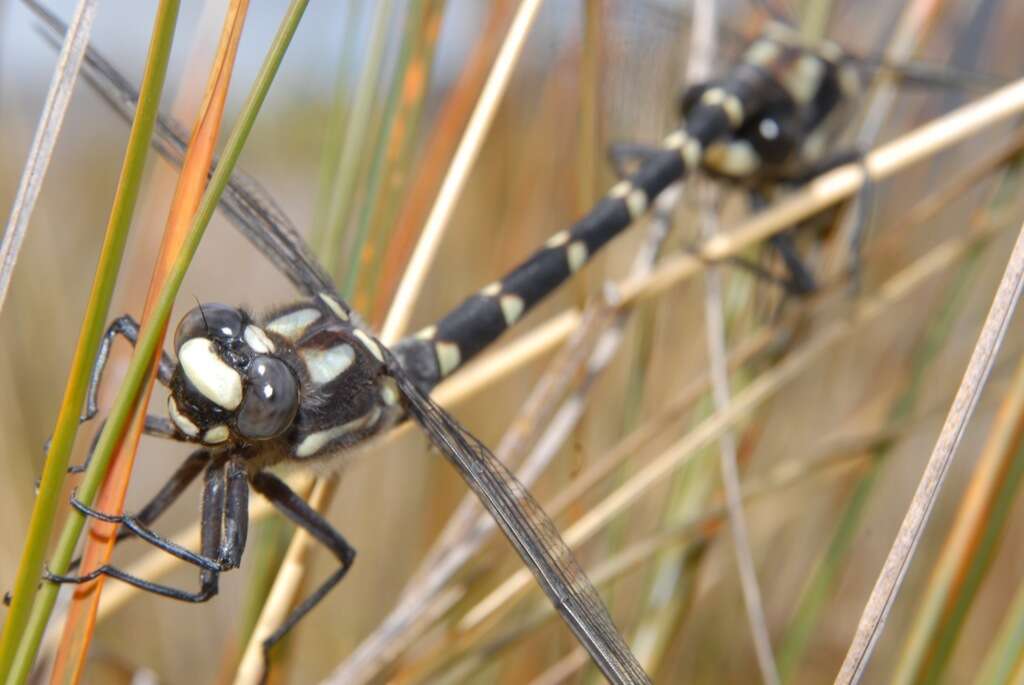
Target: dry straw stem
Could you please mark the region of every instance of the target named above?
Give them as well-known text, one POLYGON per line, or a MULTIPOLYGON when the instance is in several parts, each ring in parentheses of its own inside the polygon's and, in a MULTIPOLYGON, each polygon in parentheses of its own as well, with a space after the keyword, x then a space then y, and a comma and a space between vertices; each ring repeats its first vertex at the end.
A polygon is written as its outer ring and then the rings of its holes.
MULTIPOLYGON (((233 65, 249 0, 235 0, 227 11, 218 49, 207 85, 206 95, 194 128, 165 227, 163 239, 150 285, 142 318, 142 326, 148 325, 156 302, 187 234, 205 188, 222 117, 233 65)), ((52 682, 77 682, 81 676, 95 623, 96 612, 105 577, 101 575, 98 580, 76 587, 64 630, 64 636, 56 657, 52 682)), ((103 512, 122 512, 136 450, 145 420, 149 395, 155 382, 156 366, 153 362, 131 425, 122 439, 94 506, 103 512)), ((117 529, 116 525, 97 521, 92 523, 82 556, 81 573, 86 574, 107 563, 113 550, 117 529)))
MULTIPOLYGON (((992 126, 1024 109, 1024 81, 1020 81, 974 103, 967 105, 883 146, 867 156, 869 162, 889 175, 919 160, 927 154, 934 154, 968 137, 979 129, 992 126)), ((554 316, 510 343, 472 363, 441 385, 435 392, 435 398, 443 405, 450 406, 461 402, 548 353, 566 340, 577 327, 581 317, 578 311, 570 310, 554 316)), ((856 165, 837 169, 712 241, 703 253, 706 258, 724 259, 739 253, 757 240, 771 235, 819 211, 829 203, 841 201, 856 191, 863 179, 856 165)), ((638 300, 657 296, 684 280, 702 272, 706 262, 689 255, 677 255, 667 259, 649 276, 625 281, 618 286, 622 297, 619 306, 626 306, 638 300)), ((405 423, 381 439, 391 441, 413 428, 405 423)), ((374 453, 372 443, 354 454, 355 459, 374 453)), ((987 163, 995 165, 1003 158, 1001 152, 987 163)))
POLYGON ((400 284, 393 303, 382 329, 381 338, 385 344, 393 344, 407 328, 415 302, 435 256, 455 206, 492 123, 533 22, 543 0, 523 0, 520 5, 456 153, 413 255, 400 284))
MULTIPOLYGON (((296 592, 301 585, 307 568, 312 539, 304 530, 299 530, 293 537, 283 561, 277 573, 273 587, 264 605, 244 651, 233 682, 237 685, 262 682, 265 675, 265 667, 262 650, 263 641, 284 621, 293 605, 296 592)), ((307 504, 319 511, 323 511, 336 491, 338 483, 338 478, 320 478, 315 482, 307 504)))
MULTIPOLYGON (((495 451, 496 456, 511 469, 523 463, 516 476, 527 487, 537 479, 572 433, 583 413, 590 388, 614 357, 628 319, 628 311, 618 311, 611 302, 617 299, 614 283, 605 283, 605 295, 582 312, 582 322, 536 384, 495 451), (560 401, 583 368, 586 373, 578 388, 559 407, 560 401), (536 445, 531 454, 523 461, 531 445, 536 445)), ((429 626, 419 618, 425 607, 496 529, 493 521, 482 509, 474 495, 467 494, 451 516, 403 592, 399 602, 379 625, 332 674, 331 681, 341 683, 368 682, 387 664, 394 660, 414 635, 429 626)), ((631 273, 638 275, 649 273, 668 231, 679 192, 666 192, 661 195, 651 218, 648 234, 634 261, 631 273)))
MULTIPOLYGON (((994 229, 989 225, 984 231, 952 239, 932 250, 883 284, 877 295, 860 303, 851 318, 833 323, 799 349, 794 351, 776 366, 762 374, 734 398, 726 411, 716 413, 703 421, 679 441, 635 474, 565 531, 564 538, 571 547, 578 547, 673 471, 688 463, 724 432, 749 415, 755 408, 820 359, 822 355, 860 326, 876 319, 935 275, 941 273, 962 256, 982 238, 991 234, 994 229)), ((530 581, 529 573, 522 569, 513 575, 465 615, 459 625, 459 630, 470 630, 488 619, 527 587, 530 581)))
POLYGON ((96 0, 80 0, 61 49, 44 106, 30 149, 0 247, 0 311, 2 311, 13 273, 14 267, 49 165, 80 69, 87 46, 96 9, 96 0))
MULTIPOLYGON (((833 435, 822 440, 811 457, 790 459, 775 466, 766 475, 747 481, 742 490, 742 501, 747 504, 775 495, 788 488, 813 479, 842 477, 851 469, 862 465, 867 455, 866 450, 883 441, 891 441, 900 434, 896 431, 886 430, 846 436, 833 435)), ((634 541, 614 555, 595 565, 588 573, 595 585, 602 587, 640 568, 668 549, 684 545, 690 548, 683 556, 688 556, 708 543, 720 532, 729 515, 726 505, 717 505, 663 530, 634 541)), ((523 619, 502 624, 502 633, 483 645, 473 646, 474 635, 460 635, 435 649, 436 656, 426 658, 409 669, 419 673, 430 671, 441 661, 456 662, 468 655, 493 654, 499 649, 509 648, 523 636, 534 634, 541 624, 555 618, 554 610, 547 602, 539 601, 536 609, 523 619)))
POLYGON ((859 682, 884 627, 885 620, 897 595, 944 479, 988 375, 1007 328, 1024 283, 1024 227, 1022 227, 964 376, 906 515, 866 605, 855 635, 835 682, 841 684, 859 682))
MULTIPOLYGON (((731 536, 748 623, 762 680, 769 685, 776 685, 781 681, 774 657, 755 565, 750 547, 749 534, 743 507, 737 453, 736 435, 730 430, 724 430, 719 438, 719 459, 722 483, 726 498, 731 536)), ((720 268, 712 265, 705 272, 705 325, 713 399, 716 412, 727 412, 731 399, 731 394, 725 336, 725 319, 720 268)), ((708 235, 717 235, 718 227, 717 217, 710 203, 706 203, 705 210, 701 212, 701 222, 708 235)), ((703 195, 713 190, 705 187, 703 195)))
MULTIPOLYGON (((642 278, 628 279, 620 285, 621 306, 627 306, 638 300, 654 297, 703 272, 706 263, 727 259, 837 202, 844 200, 859 191, 864 179, 861 165, 849 164, 824 175, 763 211, 709 241, 698 255, 678 254, 665 259, 651 275, 642 278)), ((1024 79, 927 123, 868 154, 864 162, 874 181, 884 179, 913 164, 967 139, 977 132, 986 130, 1024 111, 1024 79)), ((552 348, 562 343, 580 322, 579 311, 570 310, 554 316, 500 349, 469 365, 438 388, 437 398, 445 402, 453 402, 512 373, 521 366, 549 353, 552 348)))
POLYGON ((1020 469, 1015 467, 1024 434, 1024 358, 1019 363, 989 433, 938 559, 934 563, 930 579, 918 604, 914 622, 909 631, 893 681, 897 683, 910 683, 939 678, 953 651, 953 645, 973 600, 991 562, 996 555, 1012 501, 1020 481, 1020 469))
MULTIPOLYGON (((441 189, 383 327, 381 338, 385 344, 393 344, 405 330, 418 294, 438 248, 453 209, 491 124, 540 5, 541 0, 523 0, 509 30, 441 189)), ((297 534, 291 544, 247 646, 235 680, 236 685, 259 681, 253 662, 260 657, 260 644, 277 626, 294 600, 303 576, 301 565, 310 541, 307 536, 297 534)), ((325 488, 316 510, 321 511, 330 503, 333 488, 325 488)))

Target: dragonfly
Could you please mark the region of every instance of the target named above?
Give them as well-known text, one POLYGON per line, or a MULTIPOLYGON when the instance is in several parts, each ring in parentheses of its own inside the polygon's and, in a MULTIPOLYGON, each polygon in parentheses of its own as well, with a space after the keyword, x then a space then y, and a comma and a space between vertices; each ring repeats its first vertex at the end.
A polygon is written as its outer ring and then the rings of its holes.
MULTIPOLYGON (((146 433, 198 446, 139 514, 108 515, 72 497, 71 505, 85 516, 122 526, 119 540, 133 535, 199 569, 200 589, 194 592, 142 579, 108 564, 82 575, 46 575, 51 583, 83 583, 105 575, 159 595, 188 602, 204 602, 217 594, 220 574, 240 566, 246 542, 250 491, 260 494, 335 556, 339 565, 263 643, 264 655, 342 580, 356 559, 353 545, 267 468, 283 462, 302 465, 327 461, 406 420, 414 421, 463 478, 508 539, 595 665, 613 684, 650 682, 619 632, 601 599, 551 521, 530 494, 480 440, 428 396, 431 389, 485 349, 645 213, 662 191, 698 170, 744 184, 791 178, 814 152, 821 164, 834 164, 814 142, 841 103, 860 90, 855 64, 833 43, 806 44, 791 30, 774 26, 753 43, 725 77, 688 90, 681 103, 682 124, 655 148, 639 151, 640 166, 618 183, 582 219, 556 234, 512 271, 475 293, 433 324, 387 348, 346 304, 291 222, 253 178, 236 173, 221 203, 231 219, 304 295, 303 299, 258 316, 237 307, 218 303, 199 304, 180 319, 173 337, 174 356, 162 352, 157 379, 170 390, 166 416, 147 416, 146 433), (149 527, 198 477, 202 476, 201 550, 184 549, 149 527)), ((130 116, 138 91, 90 47, 85 75, 123 115, 130 116)), ((84 418, 97 415, 97 393, 113 341, 119 336, 135 344, 140 326, 127 314, 114 321, 104 336, 91 379, 84 418)), ((185 138, 181 127, 161 117, 155 143, 162 154, 180 161, 185 138)), ((37 5, 29 3, 52 29, 63 31, 61 22, 37 5)))

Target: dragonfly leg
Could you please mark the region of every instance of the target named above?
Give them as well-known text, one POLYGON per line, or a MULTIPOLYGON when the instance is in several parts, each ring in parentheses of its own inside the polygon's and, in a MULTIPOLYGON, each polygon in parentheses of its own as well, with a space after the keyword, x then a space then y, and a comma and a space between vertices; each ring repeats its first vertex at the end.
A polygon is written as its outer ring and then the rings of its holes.
MULTIPOLYGON (((171 421, 165 417, 154 415, 146 415, 143 432, 148 435, 165 439, 183 442, 192 442, 176 430, 171 421)), ((98 441, 105 425, 105 419, 100 425, 94 436, 84 461, 80 464, 69 466, 67 471, 70 475, 84 472, 90 463, 98 441)))
MULTIPOLYGON (((140 327, 133 317, 126 314, 114 320, 105 332, 98 350, 91 374, 86 397, 86 410, 79 421, 83 423, 93 419, 98 411, 98 391, 109 357, 113 341, 119 335, 123 336, 133 347, 136 343, 139 335, 140 327)), ((166 352, 162 352, 158 368, 158 380, 165 386, 169 384, 174 368, 174 363, 166 352)))
MULTIPOLYGON (((207 449, 201 449, 192 453, 171 476, 168 480, 144 507, 134 517, 136 521, 145 526, 150 526, 173 504, 209 463, 210 455, 207 449)), ((123 525, 119 528, 115 541, 116 545, 123 540, 134 535, 134 531, 123 525)), ((69 570, 77 569, 81 559, 74 559, 69 566, 69 570)))
POLYGON ((331 524, 299 497, 282 481, 268 472, 259 472, 251 478, 252 487, 271 502, 290 520, 331 551, 341 564, 317 589, 291 612, 283 622, 263 643, 264 665, 269 664, 269 650, 300 620, 323 599, 332 588, 346 575, 354 560, 356 551, 331 524))
MULTIPOLYGON (((201 554, 196 554, 154 534, 143 538, 176 557, 200 566, 200 589, 195 593, 141 579, 114 566, 105 564, 86 574, 76 576, 51 574, 48 570, 43 575, 47 582, 79 584, 93 580, 103 575, 117 579, 145 591, 186 602, 197 603, 204 602, 218 593, 219 573, 228 567, 215 558, 222 553, 222 533, 225 516, 232 516, 226 512, 225 479, 223 463, 216 463, 207 468, 204 483, 201 518, 201 554)), ((75 507, 90 516, 114 523, 122 522, 126 523, 131 517, 113 516, 92 510, 79 503, 75 507)))
POLYGON ((73 499, 73 506, 87 515, 105 521, 130 526, 135 534, 162 550, 180 559, 200 567, 200 589, 196 593, 144 580, 111 565, 104 565, 86 574, 78 576, 58 575, 46 572, 43 579, 49 582, 79 584, 105 575, 127 583, 145 591, 186 602, 197 603, 204 602, 218 593, 219 573, 237 566, 245 544, 248 514, 248 488, 245 478, 244 459, 233 457, 228 460, 215 462, 206 469, 201 516, 201 552, 196 554, 139 526, 138 517, 108 515, 94 510, 73 499))

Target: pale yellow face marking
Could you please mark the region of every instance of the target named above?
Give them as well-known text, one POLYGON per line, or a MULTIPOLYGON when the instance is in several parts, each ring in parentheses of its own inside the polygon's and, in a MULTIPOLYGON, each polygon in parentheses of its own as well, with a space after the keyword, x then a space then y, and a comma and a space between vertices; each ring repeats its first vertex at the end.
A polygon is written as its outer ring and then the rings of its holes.
POLYGON ((494 282, 481 289, 480 294, 487 297, 493 297, 497 295, 502 291, 502 287, 500 282, 494 282))
POLYGON ((512 326, 519 318, 522 314, 525 307, 525 303, 523 299, 516 295, 509 294, 501 296, 499 303, 507 326, 512 326))
POLYGON ((210 401, 227 410, 234 410, 240 405, 242 398, 242 379, 238 372, 222 360, 217 354, 211 341, 205 338, 194 338, 185 342, 178 351, 179 362, 186 376, 200 393, 210 401))
POLYGON ((265 328, 286 338, 293 341, 298 339, 309 326, 320 318, 321 314, 318 309, 306 308, 283 315, 266 324, 265 328))
POLYGON ((447 342, 438 342, 435 346, 439 369, 441 376, 445 377, 455 370, 461 362, 461 354, 459 348, 455 343, 447 342))
POLYGON ((207 430, 202 439, 202 442, 206 444, 218 444, 226 441, 230 435, 227 426, 220 424, 207 430))
POLYGON ((355 351, 353 347, 345 342, 327 349, 303 349, 301 354, 311 378, 314 382, 321 385, 330 382, 346 371, 355 362, 355 351))
POLYGON ((375 340, 365 332, 359 329, 355 329, 354 334, 363 344, 368 350, 378 361, 383 362, 384 360, 383 354, 379 346, 375 340))
POLYGON ((199 431, 198 427, 187 417, 182 414, 179 410, 173 396, 168 396, 168 415, 177 428, 190 437, 195 437, 199 431))
POLYGON ((575 273, 585 264, 588 258, 588 251, 586 245, 580 241, 575 241, 568 246, 567 251, 567 261, 571 272, 575 273))
POLYGON ((268 338, 263 330, 253 325, 249 325, 244 329, 243 337, 247 345, 253 350, 259 354, 268 354, 275 352, 275 347, 272 341, 268 338))
POLYGON ((325 293, 320 293, 319 297, 337 317, 343 321, 349 321, 350 319, 349 315, 335 298, 325 293))
POLYGON ((435 325, 431 325, 422 329, 414 335, 414 338, 422 340, 429 340, 433 339, 436 335, 437 329, 435 325))
POLYGON ((373 425, 380 417, 380 408, 375 406, 366 414, 346 423, 308 435, 302 441, 296 449, 295 455, 300 458, 305 458, 313 455, 330 442, 349 433, 363 429, 373 425))
POLYGON ((556 248, 568 242, 570 237, 568 232, 563 230, 557 233, 550 238, 548 240, 545 244, 547 248, 556 248))

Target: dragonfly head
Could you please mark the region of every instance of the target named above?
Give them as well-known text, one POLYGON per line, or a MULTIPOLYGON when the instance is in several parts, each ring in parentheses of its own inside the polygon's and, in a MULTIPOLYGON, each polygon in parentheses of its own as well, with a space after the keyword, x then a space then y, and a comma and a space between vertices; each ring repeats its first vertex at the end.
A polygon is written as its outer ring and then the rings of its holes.
POLYGON ((174 334, 174 347, 178 362, 171 381, 168 410, 171 420, 182 433, 207 445, 221 444, 231 439, 246 442, 268 440, 278 437, 291 426, 299 405, 299 382, 294 371, 279 357, 274 341, 243 311, 223 304, 205 304, 192 309, 180 321, 174 334))

